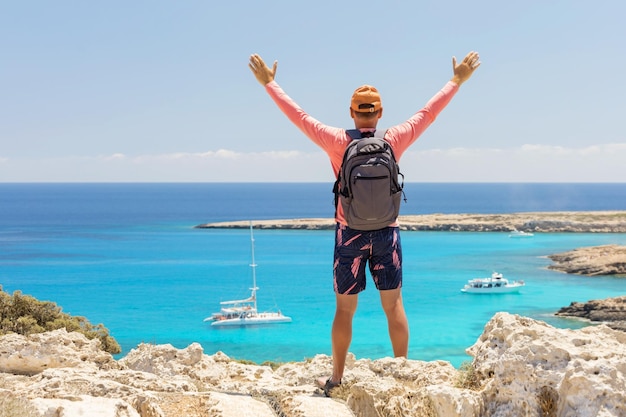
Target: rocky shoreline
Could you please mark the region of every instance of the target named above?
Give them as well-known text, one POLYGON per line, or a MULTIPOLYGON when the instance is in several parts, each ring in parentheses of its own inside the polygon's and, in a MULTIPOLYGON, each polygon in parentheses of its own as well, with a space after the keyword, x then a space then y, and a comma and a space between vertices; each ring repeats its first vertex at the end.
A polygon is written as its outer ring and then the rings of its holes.
MULTIPOLYGON (((583 275, 588 277, 614 275, 619 279, 626 279, 626 246, 616 245, 603 245, 599 246, 579 248, 571 251, 547 256, 555 263, 547 268, 571 274, 583 275)), ((612 298, 601 300, 592 300, 585 302, 572 302, 570 306, 561 308, 556 314, 558 316, 580 318, 595 324, 602 323, 616 330, 626 331, 626 296, 622 297, 612 298)))
MULTIPOLYGON (((411 215, 399 216, 401 230, 414 231, 507 232, 515 230, 536 233, 553 233, 560 232, 583 233, 626 233, 626 211, 592 211, 590 212, 536 212, 501 214, 439 214, 411 215)), ((332 218, 310 218, 303 219, 252 220, 254 227, 264 229, 288 229, 327 230, 334 229, 335 223, 332 218)), ((234 221, 199 224, 195 228, 249 228, 249 221, 234 221)))
POLYGON ((355 417, 455 417, 538 416, 623 417, 626 413, 626 367, 626 334, 601 325, 575 330, 553 328, 544 322, 506 313, 496 313, 484 328, 483 333, 467 351, 474 360, 458 370, 446 361, 426 362, 401 358, 359 359, 349 354, 343 385, 326 399, 314 384, 316 377, 328 375, 332 368, 331 358, 325 355, 273 367, 241 363, 219 352, 207 356, 199 344, 193 343, 182 350, 169 345, 141 344, 118 361, 99 348, 99 340, 88 340, 81 334, 60 330, 27 336, 11 334, 0 337, 0 415, 14 417, 202 417, 355 417))
POLYGON ((626 275, 626 246, 616 245, 603 245, 599 246, 579 248, 566 252, 558 254, 553 254, 548 256, 555 264, 548 266, 548 268, 568 273, 588 276, 609 275, 626 275))
POLYGON ((585 302, 572 302, 569 306, 561 308, 556 314, 557 316, 568 317, 572 317, 584 319, 594 324, 603 323, 614 329, 626 332, 626 296, 598 300, 592 300, 585 302))

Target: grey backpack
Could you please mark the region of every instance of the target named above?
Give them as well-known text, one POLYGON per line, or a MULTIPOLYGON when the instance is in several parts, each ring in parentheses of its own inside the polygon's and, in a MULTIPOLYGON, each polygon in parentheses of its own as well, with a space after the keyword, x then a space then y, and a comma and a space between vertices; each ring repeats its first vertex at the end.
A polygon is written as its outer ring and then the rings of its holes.
POLYGON ((377 230, 388 226, 395 221, 399 213, 400 204, 403 193, 404 177, 400 172, 390 145, 383 139, 386 131, 376 131, 373 137, 362 137, 362 133, 358 130, 347 130, 346 132, 353 140, 347 147, 345 151, 342 164, 333 190, 335 194, 335 204, 341 204, 345 218, 350 228, 357 230, 377 230))

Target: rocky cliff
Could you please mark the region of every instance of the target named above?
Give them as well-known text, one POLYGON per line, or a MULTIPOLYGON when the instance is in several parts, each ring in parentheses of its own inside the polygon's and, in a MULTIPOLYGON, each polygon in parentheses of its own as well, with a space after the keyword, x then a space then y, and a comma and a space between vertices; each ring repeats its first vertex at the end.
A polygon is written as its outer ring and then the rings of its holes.
POLYGON ((26 337, 13 334, 0 337, 0 416, 127 417, 192 417, 201 416, 240 417, 300 417, 357 416, 361 417, 434 416, 443 417, 626 416, 626 333, 615 331, 603 325, 576 330, 556 329, 542 322, 506 313, 497 313, 487 324, 479 340, 467 350, 474 358, 472 364, 459 370, 444 361, 425 362, 400 358, 387 358, 375 360, 349 358, 343 385, 330 399, 323 396, 313 384, 316 377, 328 375, 331 369, 330 357, 320 355, 302 362, 284 364, 276 368, 239 363, 220 353, 206 355, 199 344, 194 343, 183 350, 168 345, 142 344, 117 361, 100 349, 98 340, 88 340, 82 335, 61 330, 26 337))

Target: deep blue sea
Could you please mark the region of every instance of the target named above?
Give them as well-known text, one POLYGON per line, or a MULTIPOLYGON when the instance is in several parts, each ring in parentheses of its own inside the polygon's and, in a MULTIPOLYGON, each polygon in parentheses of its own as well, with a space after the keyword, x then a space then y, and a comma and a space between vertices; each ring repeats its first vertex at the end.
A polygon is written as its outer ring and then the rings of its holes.
MULTIPOLYGON (((218 221, 323 217, 333 217, 331 184, 308 183, 104 184, 0 184, 0 285, 11 294, 15 290, 57 303, 69 314, 85 316, 94 324, 103 323, 124 349, 121 357, 140 342, 169 343, 180 349, 199 341, 208 355, 220 350, 232 357, 257 361, 299 361, 319 353, 330 354, 330 329, 334 311, 332 280, 333 231, 255 230, 259 310, 280 310, 293 319, 293 323, 253 328, 214 329, 202 320, 219 308, 219 301, 248 297, 251 282, 249 230, 194 229, 195 224, 218 221)), ((545 269, 550 261, 544 256, 584 246, 626 243, 626 234, 537 234, 532 238, 512 239, 505 233, 403 232, 404 278, 403 294, 411 328, 409 358, 423 360, 444 359, 456 366, 471 358, 464 351, 478 339, 486 322, 499 310, 547 321, 554 326, 575 328, 583 325, 573 320, 555 318, 552 313, 573 302, 626 294, 626 278, 571 276, 545 269), (496 295, 472 295, 459 292, 467 279, 489 275, 496 270, 509 278, 527 281, 520 294, 496 295)), ((541 211, 626 210, 626 184, 408 184, 402 214, 447 213, 500 213, 541 211)), ((377 358, 393 355, 377 293, 371 281, 359 300, 351 350, 358 358, 377 358)))

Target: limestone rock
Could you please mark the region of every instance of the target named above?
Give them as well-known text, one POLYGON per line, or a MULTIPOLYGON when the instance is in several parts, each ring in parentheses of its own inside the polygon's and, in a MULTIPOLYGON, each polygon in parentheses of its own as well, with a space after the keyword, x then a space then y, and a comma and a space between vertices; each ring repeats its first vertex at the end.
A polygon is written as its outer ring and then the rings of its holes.
POLYGON ((169 345, 141 344, 118 362, 107 358, 80 335, 53 331, 35 338, 15 335, 0 336, 0 357, 5 365, 0 373, 0 404, 13 404, 21 410, 20 417, 78 416, 113 417, 204 417, 209 416, 236 417, 304 417, 381 417, 429 416, 444 417, 592 416, 615 417, 626 415, 626 333, 614 331, 603 325, 577 330, 556 329, 542 322, 499 312, 487 324, 482 335, 468 351, 475 357, 471 366, 458 370, 446 361, 425 362, 403 358, 359 359, 349 354, 342 386, 333 391, 332 398, 326 398, 314 384, 317 377, 329 375, 332 368, 331 357, 319 355, 301 362, 286 363, 275 369, 266 366, 243 364, 220 352, 207 356, 199 344, 193 343, 183 350, 169 345), (18 349, 20 359, 12 358, 13 349, 18 349), (56 351, 51 344, 59 344, 56 351))
POLYGON ((555 415, 562 416, 626 416, 626 334, 611 329, 605 326, 591 326, 579 330, 557 329, 542 322, 506 313, 497 313, 486 325, 483 333, 478 340, 468 351, 474 358, 473 364, 479 381, 482 385, 482 392, 486 407, 485 415, 502 417, 555 415))
POLYGON ((26 337, 15 334, 8 334, 2 337, 2 345, 0 351, 0 372, 4 372, 29 375, 34 375, 46 369, 65 367, 76 367, 84 364, 88 366, 95 365, 100 367, 115 366, 115 362, 111 355, 101 350, 99 346, 100 342, 96 339, 90 340, 80 333, 75 332, 69 333, 64 329, 30 335, 26 337))
POLYGON ((626 331, 626 296, 598 300, 592 300, 585 302, 572 302, 570 306, 561 308, 555 315, 570 317, 576 317, 599 323, 604 323, 608 326, 616 330, 626 331))
POLYGON ((605 275, 626 275, 626 246, 616 245, 602 245, 602 246, 579 248, 575 250, 547 256, 556 263, 547 268, 569 273, 590 276, 605 275))
POLYGON ((45 417, 68 416, 110 417, 140 417, 137 411, 129 404, 123 400, 98 397, 80 396, 82 397, 70 399, 58 399, 36 398, 33 402, 38 411, 45 417))
POLYGON ((449 416, 468 417, 483 416, 482 410, 484 409, 483 398, 479 396, 467 389, 461 389, 443 384, 426 387, 427 394, 433 409, 436 410, 436 414, 440 416, 449 416))

